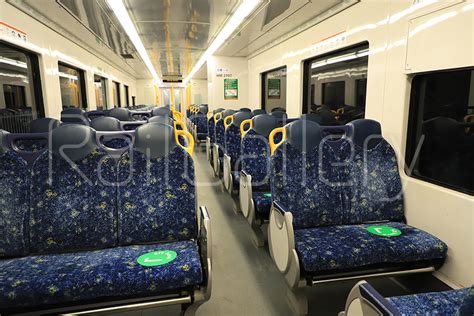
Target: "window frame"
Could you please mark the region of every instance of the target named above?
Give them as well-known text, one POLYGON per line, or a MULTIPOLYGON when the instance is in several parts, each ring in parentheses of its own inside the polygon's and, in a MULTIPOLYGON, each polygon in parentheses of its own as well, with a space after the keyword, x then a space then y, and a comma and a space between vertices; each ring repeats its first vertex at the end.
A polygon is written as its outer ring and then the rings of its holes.
MULTIPOLYGON (((115 86, 116 91, 117 103, 117 107, 120 108, 122 107, 121 100, 121 88, 120 90, 121 85, 120 82, 112 80, 112 82, 115 86)), ((116 106, 114 103, 114 107, 116 106)))
MULTIPOLYGON (((95 84, 95 82, 96 77, 97 77, 101 79, 101 85, 102 83, 105 84, 101 87, 103 90, 103 91, 104 101, 103 99, 104 104, 103 109, 106 110, 109 108, 108 103, 108 93, 107 89, 108 85, 108 78, 94 73, 93 76, 93 80, 95 84)), ((96 103, 96 110, 98 106, 96 101, 96 103)), ((95 93, 95 85, 94 87, 94 95, 95 93)))
POLYGON ((124 85, 125 95, 125 106, 129 107, 130 106, 129 97, 129 86, 124 84, 123 87, 124 85))
MULTIPOLYGON (((317 60, 326 58, 330 56, 343 54, 346 51, 352 50, 358 47, 367 46, 370 52, 370 43, 367 39, 354 44, 336 49, 319 55, 313 56, 302 61, 303 65, 303 73, 302 110, 302 114, 306 114, 311 112, 311 106, 309 103, 311 100, 311 86, 310 82, 311 70, 311 64, 317 60)), ((370 53, 368 56, 369 61, 370 63, 370 53)))
MULTIPOLYGON (((81 109, 86 110, 88 109, 87 95, 85 79, 86 78, 85 74, 85 70, 82 69, 70 64, 64 62, 60 60, 58 62, 58 73, 59 71, 59 66, 67 67, 77 71, 79 75, 80 87, 80 96, 82 103, 81 109)), ((61 106, 65 106, 63 105, 61 104, 61 106)))
MULTIPOLYGON (((267 92, 266 89, 266 83, 267 77, 266 77, 269 73, 285 69, 286 71, 287 69, 287 64, 271 69, 264 72, 260 73, 261 83, 261 90, 260 88, 261 94, 261 104, 260 108, 266 111, 266 103, 265 105, 267 92)), ((286 107, 286 99, 285 101, 285 109, 286 107)), ((286 86, 285 89, 287 88, 286 86)))
POLYGON ((436 70, 411 74, 410 83, 407 119, 407 132, 405 138, 404 172, 406 176, 444 188, 451 189, 451 190, 469 195, 474 197, 474 190, 471 190, 438 180, 430 178, 426 176, 417 174, 414 172, 416 161, 413 160, 416 154, 420 137, 421 127, 418 123, 420 114, 422 117, 424 113, 420 106, 419 97, 419 93, 414 94, 415 85, 413 84, 416 77, 449 72, 462 71, 469 70, 474 72, 474 67, 470 67, 452 68, 448 69, 436 70), (413 164, 412 171, 410 169, 413 164), (410 135, 415 135, 411 137, 410 135))
POLYGON ((16 50, 24 54, 29 58, 31 65, 31 73, 32 77, 31 79, 33 87, 34 98, 35 102, 36 113, 38 118, 45 118, 45 112, 42 86, 41 73, 39 62, 40 55, 33 51, 26 49, 22 47, 0 39, 0 44, 12 49, 16 50))

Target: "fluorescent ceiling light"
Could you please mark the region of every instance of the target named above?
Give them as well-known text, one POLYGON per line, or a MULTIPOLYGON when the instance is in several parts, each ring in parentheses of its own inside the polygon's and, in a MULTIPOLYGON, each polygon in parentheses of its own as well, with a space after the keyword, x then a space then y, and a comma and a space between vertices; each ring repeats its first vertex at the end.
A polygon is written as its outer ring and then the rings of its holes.
POLYGON ((356 52, 338 56, 316 62, 311 65, 311 69, 319 68, 324 66, 327 65, 336 63, 344 61, 347 61, 367 56, 369 55, 369 51, 368 49, 364 49, 356 52))
POLYGON ((195 74, 204 64, 219 48, 230 36, 239 26, 254 10, 263 0, 243 0, 240 5, 210 45, 201 57, 194 66, 190 73, 186 77, 183 81, 184 86, 195 74))
POLYGON ((0 57, 0 63, 2 63, 11 65, 22 68, 27 68, 27 64, 24 62, 18 61, 13 59, 2 57, 0 57))
POLYGON ((161 81, 152 63, 133 23, 123 3, 123 0, 107 0, 108 5, 114 12, 118 20, 121 24, 123 28, 134 45, 141 58, 150 72, 153 78, 157 84, 161 84, 161 81))

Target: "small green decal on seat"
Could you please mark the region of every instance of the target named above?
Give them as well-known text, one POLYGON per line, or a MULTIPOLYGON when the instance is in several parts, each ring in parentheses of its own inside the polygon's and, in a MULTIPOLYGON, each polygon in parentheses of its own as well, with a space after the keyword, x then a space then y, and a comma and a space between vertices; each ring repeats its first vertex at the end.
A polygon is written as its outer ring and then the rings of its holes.
POLYGON ((177 253, 175 251, 169 250, 157 250, 159 251, 155 251, 147 253, 142 255, 137 258, 137 261, 140 265, 148 267, 164 265, 172 261, 177 257, 177 253))
POLYGON ((271 197, 272 195, 272 193, 264 193, 264 196, 267 197, 271 197))
POLYGON ((398 236, 402 234, 401 231, 395 228, 388 226, 370 226, 366 229, 371 233, 380 236, 389 237, 398 236))

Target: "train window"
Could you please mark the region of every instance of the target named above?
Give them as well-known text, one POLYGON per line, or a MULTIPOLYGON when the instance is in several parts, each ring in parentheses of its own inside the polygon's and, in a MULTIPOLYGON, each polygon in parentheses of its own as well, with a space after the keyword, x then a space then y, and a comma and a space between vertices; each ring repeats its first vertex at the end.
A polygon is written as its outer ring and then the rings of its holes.
POLYGON ((29 123, 34 119, 44 116, 44 110, 41 89, 38 59, 37 55, 8 44, 0 41, 0 129, 16 133, 29 132, 29 123))
POLYGON ((125 104, 127 107, 130 106, 129 97, 129 87, 126 85, 124 85, 125 93, 125 104))
POLYGON ((304 61, 304 83, 303 106, 303 113, 307 113, 312 112, 321 113, 323 125, 335 125, 344 124, 355 119, 364 118, 365 113, 369 45, 366 41, 365 43, 304 61))
POLYGON ((262 76, 262 100, 261 102, 262 108, 269 112, 276 108, 281 108, 286 110, 286 94, 287 70, 286 66, 280 68, 269 71, 261 74, 262 76))
POLYGON ((413 78, 411 93, 406 157, 407 174, 416 178, 450 188, 473 195, 474 191, 474 74, 474 68, 469 69, 454 70, 418 75, 413 78))
POLYGON ((120 83, 114 81, 113 84, 113 97, 114 107, 121 107, 120 90, 120 83))
POLYGON ((75 67, 59 62, 58 66, 59 70, 59 78, 61 94, 62 106, 64 108, 74 107, 77 108, 87 108, 87 101, 85 91, 85 86, 84 71, 75 67))
POLYGON ((108 108, 107 105, 107 79, 103 77, 96 75, 94 75, 95 96, 96 102, 96 106, 98 110, 103 110, 108 108))

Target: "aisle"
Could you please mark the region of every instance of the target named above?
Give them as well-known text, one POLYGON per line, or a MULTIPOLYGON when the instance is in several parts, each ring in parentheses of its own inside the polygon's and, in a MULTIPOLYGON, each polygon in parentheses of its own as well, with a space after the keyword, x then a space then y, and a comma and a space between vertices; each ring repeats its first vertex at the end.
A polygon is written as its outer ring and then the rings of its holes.
POLYGON ((206 159, 205 153, 198 152, 195 157, 196 167, 196 178, 198 182, 198 205, 206 205, 210 214, 212 223, 213 253, 213 286, 211 299, 199 308, 197 315, 201 316, 218 315, 292 315, 292 311, 284 299, 286 288, 283 278, 274 265, 267 251, 255 248, 251 240, 251 229, 243 216, 235 214, 233 210, 233 202, 228 194, 222 193, 220 185, 214 177, 210 166, 206 159))

